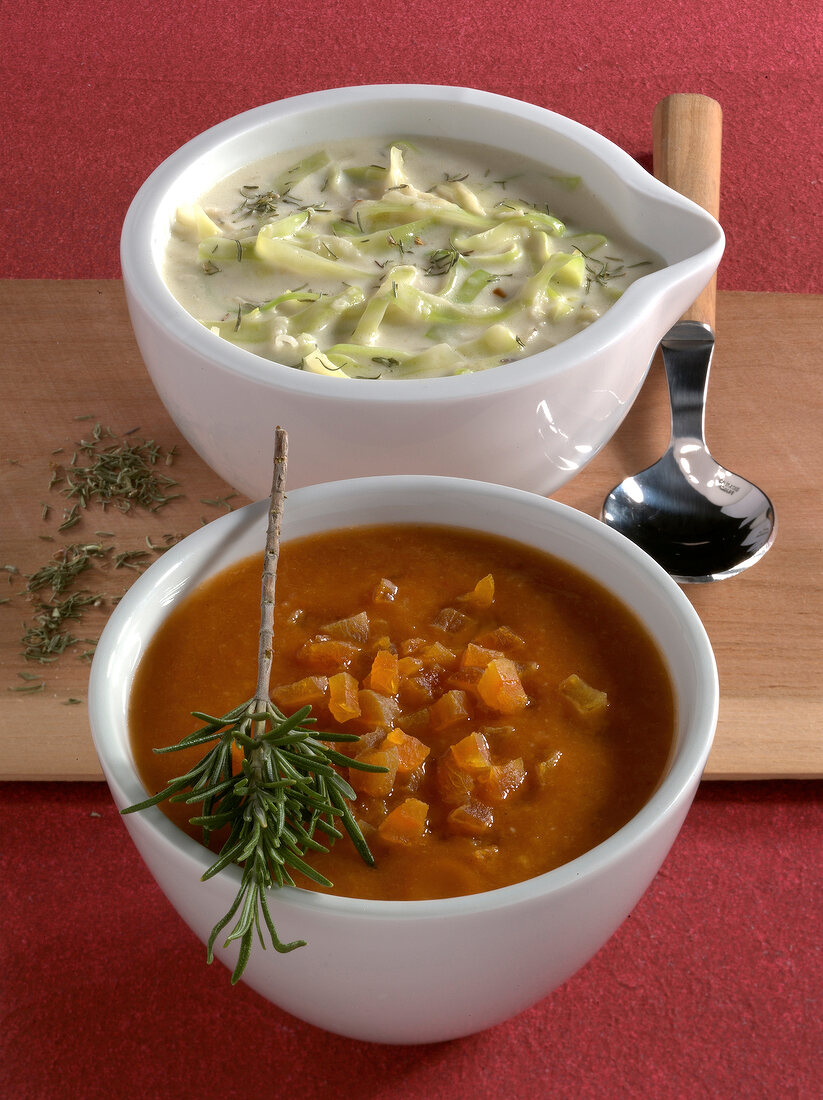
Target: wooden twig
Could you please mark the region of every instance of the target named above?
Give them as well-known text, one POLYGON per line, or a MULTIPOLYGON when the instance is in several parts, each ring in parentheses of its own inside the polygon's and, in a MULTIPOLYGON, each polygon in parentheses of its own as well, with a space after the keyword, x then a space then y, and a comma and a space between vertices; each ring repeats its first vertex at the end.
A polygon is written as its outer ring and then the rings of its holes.
POLYGON ((280 545, 280 531, 285 498, 285 487, 288 453, 288 437, 285 429, 278 426, 275 431, 273 478, 271 491, 262 580, 261 603, 261 616, 258 652, 258 674, 254 705, 256 710, 263 709, 270 701, 270 680, 274 643, 274 618, 276 575, 280 545))

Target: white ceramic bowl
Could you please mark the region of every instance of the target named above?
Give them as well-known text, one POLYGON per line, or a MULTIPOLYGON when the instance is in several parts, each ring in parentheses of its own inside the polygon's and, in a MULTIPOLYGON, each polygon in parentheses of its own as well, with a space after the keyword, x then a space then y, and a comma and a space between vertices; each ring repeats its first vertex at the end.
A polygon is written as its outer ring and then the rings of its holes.
POLYGON ((269 490, 271 432, 277 422, 288 427, 291 439, 290 482, 294 488, 331 479, 394 473, 438 474, 498 482, 548 495, 580 470, 613 435, 638 393, 658 341, 704 288, 719 262, 725 242, 721 228, 706 212, 658 182, 623 151, 588 128, 536 106, 472 89, 389 84, 310 93, 257 108, 222 123, 193 139, 160 165, 141 188, 127 213, 121 241, 121 264, 130 315, 140 350, 162 401, 187 440, 226 481, 255 500, 269 490), (271 362, 219 338, 193 319, 168 291, 160 272, 177 205, 196 198, 225 176, 267 153, 333 139, 395 133, 465 139, 512 151, 546 163, 558 173, 582 177, 583 185, 569 193, 564 215, 581 225, 613 231, 618 228, 663 258, 666 267, 638 280, 596 323, 557 346, 508 367, 456 377, 396 381, 329 379, 271 362))
MULTIPOLYGON (((272 891, 270 909, 282 939, 305 938, 308 945, 284 956, 254 948, 244 980, 267 999, 317 1026, 358 1039, 396 1043, 418 1043, 443 1040, 481 1030, 524 1010, 557 987, 595 954, 637 903, 671 847, 693 797, 712 742, 718 708, 718 684, 711 646, 691 603, 666 573, 632 543, 597 521, 563 505, 518 490, 449 478, 378 477, 305 488, 289 494, 283 526, 284 539, 346 526, 390 522, 431 522, 485 530, 521 541, 569 561, 612 591, 644 621, 664 656, 674 683, 677 714, 676 746, 666 774, 652 798, 632 820, 602 844, 564 866, 520 884, 472 896, 417 902, 380 902, 337 897, 288 888, 272 891)), ((91 724, 97 752, 117 806, 122 808, 146 797, 132 761, 127 729, 127 707, 135 669, 148 642, 171 609, 198 583, 227 565, 263 549, 267 508, 264 502, 241 509, 207 525, 169 551, 140 577, 117 607, 96 649, 89 691, 91 724)), ((123 819, 157 884, 203 942, 238 890, 239 870, 235 867, 204 883, 200 882, 212 856, 155 808, 123 819)), ((235 952, 218 950, 218 956, 233 967, 235 952)))

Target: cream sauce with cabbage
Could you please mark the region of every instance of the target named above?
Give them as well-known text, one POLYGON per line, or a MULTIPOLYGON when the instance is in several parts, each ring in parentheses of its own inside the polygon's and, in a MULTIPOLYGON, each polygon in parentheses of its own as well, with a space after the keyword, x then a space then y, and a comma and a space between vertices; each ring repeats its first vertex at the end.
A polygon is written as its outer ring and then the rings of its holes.
POLYGON ((557 201, 581 184, 578 179, 553 176, 544 166, 475 144, 417 139, 334 143, 265 158, 231 175, 193 204, 179 208, 163 272, 170 290, 187 311, 222 338, 278 363, 333 377, 404 379, 473 372, 516 361, 565 340, 596 320, 634 280, 661 265, 629 241, 566 223, 553 213, 557 201))

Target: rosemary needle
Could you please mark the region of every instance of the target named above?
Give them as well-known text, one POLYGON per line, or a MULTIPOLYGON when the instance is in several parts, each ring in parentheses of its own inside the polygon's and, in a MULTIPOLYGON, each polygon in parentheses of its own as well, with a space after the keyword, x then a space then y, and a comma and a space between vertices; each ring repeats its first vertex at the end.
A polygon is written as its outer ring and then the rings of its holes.
POLYGON ((205 844, 215 830, 228 829, 228 835, 215 861, 202 876, 205 881, 234 863, 242 867, 241 886, 229 910, 214 926, 207 945, 207 961, 211 963, 216 938, 234 920, 223 946, 239 939, 240 950, 231 983, 238 982, 250 957, 255 935, 265 949, 264 924, 276 952, 289 952, 305 944, 304 940, 281 942, 268 907, 268 892, 273 886, 294 885, 292 872, 296 871, 321 885, 332 885, 304 859, 311 851, 324 851, 346 831, 362 859, 371 866, 374 861, 349 805, 356 794, 334 765, 384 772, 384 768, 355 761, 335 751, 328 743, 357 741, 356 734, 316 733, 308 705, 287 718, 270 700, 270 678, 274 646, 273 630, 275 589, 287 460, 287 433, 278 426, 275 437, 274 471, 263 567, 256 696, 217 718, 194 710, 193 716, 205 724, 176 744, 155 751, 163 753, 212 744, 201 760, 186 774, 171 781, 164 790, 121 812, 136 812, 165 801, 203 804, 200 813, 189 821, 202 828, 205 844), (233 760, 233 752, 243 757, 238 771, 233 760))

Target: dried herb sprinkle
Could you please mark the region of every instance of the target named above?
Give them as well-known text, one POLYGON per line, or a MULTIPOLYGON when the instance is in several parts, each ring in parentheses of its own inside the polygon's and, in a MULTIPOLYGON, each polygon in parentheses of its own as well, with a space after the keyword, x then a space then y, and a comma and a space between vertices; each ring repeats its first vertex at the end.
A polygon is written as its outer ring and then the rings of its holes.
MULTIPOLYGON (((136 505, 155 512, 181 494, 168 494, 168 489, 177 485, 175 480, 157 469, 160 462, 170 466, 174 451, 165 451, 152 440, 119 440, 113 432, 97 423, 90 438, 78 441, 71 463, 54 467, 50 487, 59 485, 61 493, 75 502, 74 508, 86 508, 92 501, 104 507, 115 506, 126 513, 136 505)), ((77 513, 72 509, 65 518, 61 530, 76 521, 77 513)))

